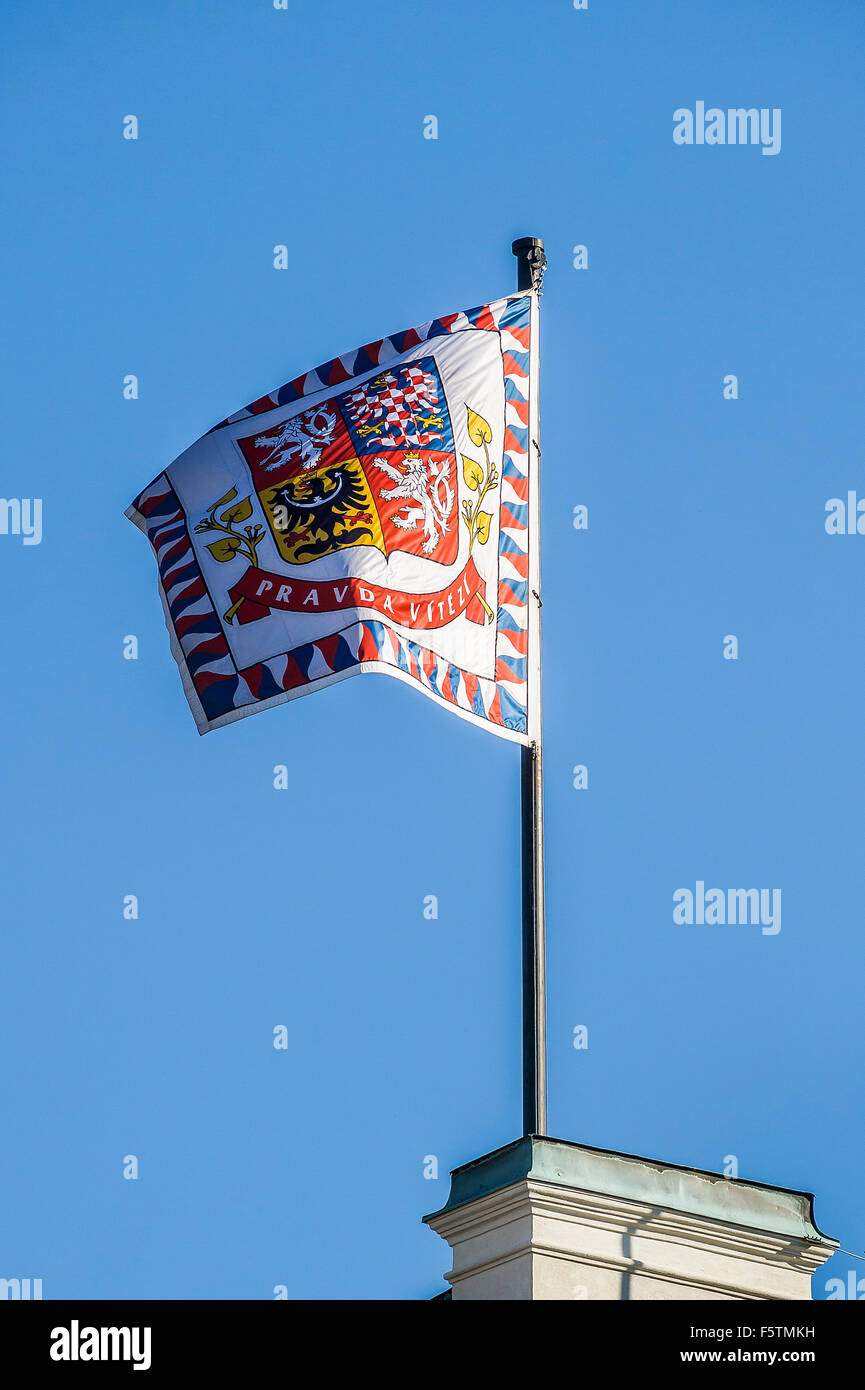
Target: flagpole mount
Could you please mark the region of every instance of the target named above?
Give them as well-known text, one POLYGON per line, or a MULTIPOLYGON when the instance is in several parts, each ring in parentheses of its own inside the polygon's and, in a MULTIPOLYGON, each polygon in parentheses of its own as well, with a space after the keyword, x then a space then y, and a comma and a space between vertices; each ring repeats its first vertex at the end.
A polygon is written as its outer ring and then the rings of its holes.
POLYGON ((539 237, 523 237, 512 242, 512 252, 518 260, 518 290, 532 289, 541 294, 544 273, 547 265, 544 243, 539 237))

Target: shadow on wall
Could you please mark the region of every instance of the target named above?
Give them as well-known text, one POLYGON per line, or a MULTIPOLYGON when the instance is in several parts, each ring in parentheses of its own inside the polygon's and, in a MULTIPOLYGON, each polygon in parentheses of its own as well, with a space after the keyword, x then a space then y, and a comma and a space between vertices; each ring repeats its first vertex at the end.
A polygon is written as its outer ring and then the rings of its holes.
POLYGON ((631 1294, 631 1278, 634 1271, 644 1267, 642 1261, 632 1259, 632 1237, 640 1231, 643 1226, 649 1223, 662 1213, 662 1209, 658 1207, 652 1207, 649 1211, 632 1224, 627 1227, 622 1236, 622 1253, 624 1258, 629 1261, 629 1268, 623 1271, 621 1279, 620 1300, 625 1301, 630 1300, 631 1294))

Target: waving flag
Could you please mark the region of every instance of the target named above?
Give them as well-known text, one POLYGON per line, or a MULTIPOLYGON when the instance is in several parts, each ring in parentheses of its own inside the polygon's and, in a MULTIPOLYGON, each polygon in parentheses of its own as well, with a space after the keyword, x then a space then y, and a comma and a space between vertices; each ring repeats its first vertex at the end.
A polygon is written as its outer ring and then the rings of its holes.
POLYGON ((393 674, 460 714, 506 737, 527 743, 527 664, 530 512, 529 429, 533 295, 525 292, 388 337, 321 365, 229 417, 185 451, 141 493, 126 513, 148 536, 157 558, 160 588, 173 652, 200 733, 363 671, 393 674))

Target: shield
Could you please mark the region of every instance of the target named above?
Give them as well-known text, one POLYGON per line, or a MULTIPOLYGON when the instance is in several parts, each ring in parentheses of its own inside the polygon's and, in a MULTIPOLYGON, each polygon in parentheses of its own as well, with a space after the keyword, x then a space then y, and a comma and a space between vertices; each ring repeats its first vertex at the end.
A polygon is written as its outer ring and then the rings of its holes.
POLYGON ((396 550, 418 555, 449 566, 457 555, 457 480, 452 423, 435 359, 426 357, 381 372, 367 381, 297 413, 264 432, 236 440, 248 466, 282 558, 299 566, 354 545, 373 545, 386 556, 396 550))

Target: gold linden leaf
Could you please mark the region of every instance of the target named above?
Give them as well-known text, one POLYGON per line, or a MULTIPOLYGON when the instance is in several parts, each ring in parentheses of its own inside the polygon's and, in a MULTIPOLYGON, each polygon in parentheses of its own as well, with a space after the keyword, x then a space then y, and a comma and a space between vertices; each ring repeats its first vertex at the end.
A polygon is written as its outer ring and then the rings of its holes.
POLYGON ((232 506, 222 513, 220 520, 224 525, 232 525, 249 519, 252 514, 252 506, 250 498, 249 497, 232 506))
POLYGON ((468 430, 471 441, 478 446, 491 443, 493 437, 491 427, 485 419, 467 406, 468 430))
POLYGON ((473 491, 477 491, 483 481, 484 475, 483 470, 479 464, 467 456, 463 455, 463 476, 468 487, 473 491))
POLYGON ((224 563, 232 559, 240 546, 241 542, 239 538, 233 537, 224 537, 206 546, 215 560, 220 563, 224 563))
POLYGON ((477 517, 477 538, 480 544, 485 544, 489 537, 490 529, 490 525, 492 518, 491 514, 483 511, 479 511, 477 517))

